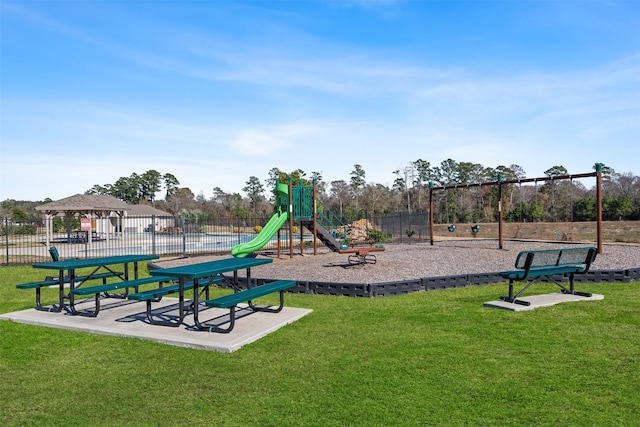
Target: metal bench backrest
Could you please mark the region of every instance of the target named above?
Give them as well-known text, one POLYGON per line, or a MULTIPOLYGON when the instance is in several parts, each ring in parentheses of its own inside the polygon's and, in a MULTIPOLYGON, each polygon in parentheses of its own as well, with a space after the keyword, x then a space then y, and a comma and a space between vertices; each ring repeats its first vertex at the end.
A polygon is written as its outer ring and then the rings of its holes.
POLYGON ((527 269, 527 261, 531 259, 529 268, 533 269, 566 266, 576 266, 583 265, 587 268, 595 260, 597 252, 595 247, 583 247, 579 248, 569 248, 542 250, 524 251, 518 254, 515 265, 516 269, 527 269))
POLYGON ((49 252, 51 256, 53 261, 55 262, 59 261, 59 253, 56 247, 55 246, 51 246, 49 250, 49 252))

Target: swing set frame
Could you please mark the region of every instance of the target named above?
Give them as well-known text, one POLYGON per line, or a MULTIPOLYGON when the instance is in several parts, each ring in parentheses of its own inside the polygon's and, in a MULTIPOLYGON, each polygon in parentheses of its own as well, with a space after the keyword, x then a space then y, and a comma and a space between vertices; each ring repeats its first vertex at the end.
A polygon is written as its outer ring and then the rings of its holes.
POLYGON ((429 186, 429 214, 430 236, 430 244, 434 246, 434 192, 467 187, 498 186, 498 211, 499 249, 503 249, 503 226, 502 203, 502 186, 505 184, 520 184, 528 182, 548 181, 571 180, 581 178, 596 177, 596 202, 597 224, 597 251, 600 255, 603 249, 602 224, 602 163, 595 163, 595 172, 541 177, 535 178, 525 178, 505 180, 502 175, 498 175, 498 180, 491 182, 487 182, 441 186, 435 187, 430 181, 429 186))

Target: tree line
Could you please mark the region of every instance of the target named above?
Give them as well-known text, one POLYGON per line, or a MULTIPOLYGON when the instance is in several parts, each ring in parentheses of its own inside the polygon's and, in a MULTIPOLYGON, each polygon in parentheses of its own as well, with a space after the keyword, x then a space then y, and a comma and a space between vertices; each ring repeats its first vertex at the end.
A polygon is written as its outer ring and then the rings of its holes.
MULTIPOLYGON (((434 192, 434 217, 436 223, 459 222, 491 222, 497 220, 497 186, 487 186, 466 188, 466 184, 497 181, 499 175, 508 181, 526 177, 524 169, 518 165, 487 167, 477 163, 461 162, 448 159, 433 167, 427 160, 419 159, 393 171, 395 178, 391 186, 366 181, 365 168, 355 163, 348 179, 325 182, 321 172, 307 173, 300 169, 286 172, 274 167, 269 171, 266 181, 250 175, 242 190, 244 194, 228 192, 219 187, 213 187, 211 198, 201 193, 197 196, 188 188, 182 186, 175 175, 154 170, 119 178, 115 183, 91 186, 85 193, 111 195, 130 204, 149 204, 176 215, 181 214, 198 217, 205 220, 231 216, 245 218, 249 215, 270 216, 275 200, 275 183, 292 181, 294 185, 310 185, 315 181, 319 197, 326 206, 347 222, 369 217, 400 213, 423 213, 428 211, 430 187, 458 185, 457 189, 434 192)), ((507 221, 582 221, 595 220, 595 178, 592 187, 587 188, 579 181, 568 180, 546 181, 540 185, 503 184, 503 218, 507 221)), ((603 165, 603 215, 605 220, 640 220, 640 178, 630 173, 617 173, 610 167, 603 165)), ((10 199, 0 203, 2 214, 25 219, 29 217, 40 218, 34 206, 51 200, 40 202, 18 202, 10 199)), ((549 177, 569 174, 564 166, 554 166, 544 172, 549 177)))

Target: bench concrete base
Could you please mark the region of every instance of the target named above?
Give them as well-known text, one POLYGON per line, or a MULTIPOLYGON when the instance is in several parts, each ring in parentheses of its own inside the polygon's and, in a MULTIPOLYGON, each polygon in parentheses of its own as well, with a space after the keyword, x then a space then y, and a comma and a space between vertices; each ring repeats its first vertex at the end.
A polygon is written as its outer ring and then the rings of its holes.
POLYGON ((558 292, 548 294, 538 295, 518 298, 519 300, 531 302, 529 306, 502 301, 502 300, 486 302, 483 305, 487 307, 498 308, 513 311, 523 311, 532 310, 537 308, 550 306, 565 302, 590 301, 603 300, 605 296, 598 294, 594 294, 590 297, 568 294, 558 292))
MULTIPOLYGON (((178 346, 229 353, 238 350, 243 346, 253 342, 311 313, 310 309, 286 307, 278 314, 254 312, 244 305, 238 305, 236 317, 243 320, 237 322, 233 331, 228 334, 209 333, 195 329, 192 317, 187 316, 183 325, 173 328, 148 324, 146 317, 146 309, 144 303, 113 299, 115 300, 103 302, 99 317, 85 317, 59 313, 46 312, 30 309, 0 315, 0 320, 9 320, 21 323, 101 334, 143 339, 178 346)), ((159 302, 154 304, 154 310, 169 315, 177 313, 178 298, 165 297, 159 302)), ((219 322, 229 317, 229 310, 203 307, 201 313, 201 319, 218 318, 219 322)))

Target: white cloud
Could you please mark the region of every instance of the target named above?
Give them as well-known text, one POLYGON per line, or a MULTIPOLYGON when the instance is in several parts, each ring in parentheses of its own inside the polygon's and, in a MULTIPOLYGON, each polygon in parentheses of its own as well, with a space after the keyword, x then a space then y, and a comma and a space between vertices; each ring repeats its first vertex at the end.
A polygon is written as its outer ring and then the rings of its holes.
POLYGON ((287 143, 283 138, 271 135, 255 130, 248 130, 241 133, 229 143, 229 147, 234 150, 237 154, 248 156, 264 156, 279 151, 287 145, 287 143))

